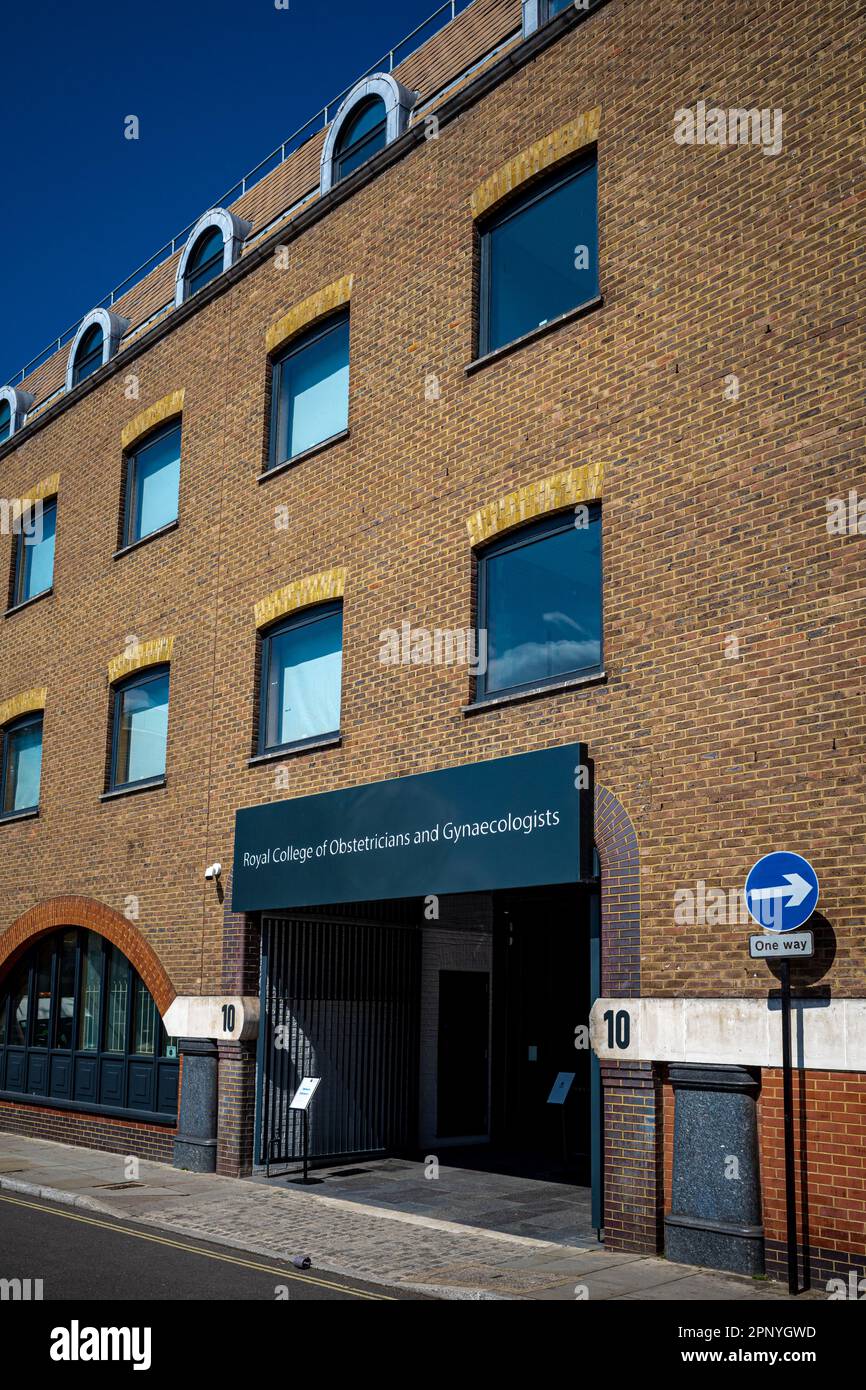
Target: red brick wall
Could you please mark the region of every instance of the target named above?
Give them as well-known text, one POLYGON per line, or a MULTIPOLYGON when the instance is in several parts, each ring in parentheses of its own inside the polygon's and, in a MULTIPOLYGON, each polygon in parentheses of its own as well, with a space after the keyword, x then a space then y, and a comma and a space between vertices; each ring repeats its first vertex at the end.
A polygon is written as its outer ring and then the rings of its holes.
POLYGON ((175 1129, 169 1126, 151 1125, 29 1104, 21 1104, 0 1100, 0 1130, 75 1146, 113 1152, 168 1163, 172 1163, 175 1129))
MULTIPOLYGON (((866 1073, 811 1071, 794 1074, 795 1146, 800 1269, 814 1284, 855 1269, 866 1275, 866 1073), (804 1166, 808 1175, 803 1183, 804 1166)), ((782 1072, 778 1070, 763 1070, 759 1114, 763 1207, 768 1273, 780 1275, 786 1267, 786 1238, 782 1072)))

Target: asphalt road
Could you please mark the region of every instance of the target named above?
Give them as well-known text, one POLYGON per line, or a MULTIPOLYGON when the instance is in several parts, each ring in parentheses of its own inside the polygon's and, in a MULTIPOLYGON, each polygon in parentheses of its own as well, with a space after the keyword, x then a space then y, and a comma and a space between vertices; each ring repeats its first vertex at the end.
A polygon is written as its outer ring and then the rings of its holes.
POLYGON ((303 1273, 285 1262, 145 1226, 131 1224, 38 1199, 0 1192, 0 1280, 20 1279, 43 1280, 43 1301, 278 1301, 378 1301, 415 1300, 418 1296, 311 1270, 303 1273))

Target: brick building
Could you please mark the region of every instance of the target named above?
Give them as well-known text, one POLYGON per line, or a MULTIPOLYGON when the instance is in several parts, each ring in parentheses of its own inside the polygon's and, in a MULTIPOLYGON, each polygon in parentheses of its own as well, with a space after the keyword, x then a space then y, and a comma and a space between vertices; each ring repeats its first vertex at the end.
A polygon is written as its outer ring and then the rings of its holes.
POLYGON ((821 882, 813 961, 794 966, 798 1212, 801 1270, 813 1278, 866 1265, 866 994, 863 819, 862 314, 858 295, 862 5, 606 1, 585 10, 546 0, 475 0, 437 19, 422 45, 362 80, 224 208, 212 209, 144 275, 84 320, 72 338, 0 394, 0 565, 10 582, 0 636, 0 1128, 241 1174, 299 1152, 288 1099, 303 1074, 324 1078, 310 1124, 321 1155, 488 1145, 591 1182, 607 1244, 742 1269, 782 1267, 785 1231, 777 980, 749 953, 741 890, 751 865, 771 849, 807 855, 821 882), (408 829, 485 824, 449 846, 400 844, 402 807, 408 829), (305 826, 317 826, 327 863, 304 858, 305 826), (574 1077, 561 1111, 546 1100, 560 1072, 574 1077))

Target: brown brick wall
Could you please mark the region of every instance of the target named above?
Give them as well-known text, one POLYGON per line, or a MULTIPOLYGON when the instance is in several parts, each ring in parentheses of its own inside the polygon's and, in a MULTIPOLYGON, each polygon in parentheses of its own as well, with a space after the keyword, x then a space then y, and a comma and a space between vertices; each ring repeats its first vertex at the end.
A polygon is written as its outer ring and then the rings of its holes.
MULTIPOLYGON (((862 539, 827 535, 826 498, 866 493, 861 386, 863 331, 855 283, 865 255, 857 227, 862 74, 857 57, 863 6, 830 0, 812 6, 688 0, 667 7, 613 0, 464 113, 289 244, 289 269, 262 264, 0 459, 0 495, 17 496, 54 471, 61 473, 54 594, 1 624, 0 700, 32 686, 48 687, 40 819, 0 826, 0 934, 36 903, 62 894, 89 897, 120 913, 127 894, 140 898, 139 928, 176 992, 212 992, 222 987, 224 906, 202 871, 213 859, 231 863, 234 810, 277 798, 274 766, 247 767, 254 720, 255 602, 304 575, 346 566, 342 745, 290 759, 291 797, 585 739, 600 782, 627 810, 640 846, 640 989, 651 995, 762 995, 762 966, 749 961, 741 927, 710 931, 673 924, 674 889, 700 880, 733 888, 760 854, 779 845, 808 852, 822 881, 822 908, 836 935, 836 956, 823 982, 840 998, 866 989, 863 831, 862 539), (605 682, 463 717, 470 679, 460 668, 380 666, 379 632, 406 620, 432 628, 472 624, 472 564, 465 519, 486 503, 565 468, 604 463, 605 682), (473 189, 512 156, 598 104, 602 307, 467 377, 475 346, 473 189), (294 305, 343 274, 352 274, 350 437, 258 485, 266 423, 265 331, 294 305), (174 634, 167 787, 103 803, 109 662, 134 634, 144 640, 174 634), (179 529, 114 561, 123 466, 120 430, 140 408, 184 388, 179 529), (783 108, 784 153, 676 146, 672 114, 703 97, 721 105, 783 108), (726 374, 740 376, 740 400, 725 399, 726 374), (440 399, 424 399, 427 374, 440 377, 440 399), (741 659, 726 660, 725 640, 739 636, 741 659), (276 529, 276 508, 286 506, 289 528, 276 529)), ((11 562, 11 538, 0 536, 0 574, 11 562)))
MULTIPOLYGON (((866 1276, 866 1073, 811 1071, 794 1073, 795 1157, 800 1274, 816 1287, 831 1277, 845 1276, 854 1268, 860 1278, 866 1276)), ((787 1267, 782 1071, 764 1068, 759 1108, 763 1207, 768 1273, 782 1277, 787 1267)))

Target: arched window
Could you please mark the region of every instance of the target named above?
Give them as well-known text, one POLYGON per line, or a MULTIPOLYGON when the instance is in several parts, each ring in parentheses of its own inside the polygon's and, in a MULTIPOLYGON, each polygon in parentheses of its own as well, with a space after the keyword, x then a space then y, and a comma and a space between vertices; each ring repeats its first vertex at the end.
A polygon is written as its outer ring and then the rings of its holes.
POLYGON ((170 674, 168 666, 153 666, 136 672, 113 687, 112 716, 112 737, 109 791, 117 791, 163 783, 165 779, 169 705, 170 674))
POLYGON ((244 241, 251 229, 251 224, 225 209, 215 207, 201 216, 190 232, 176 269, 175 303, 177 307, 232 266, 240 256, 244 241))
POLYGON ((0 444, 10 437, 12 430, 12 413, 10 403, 5 399, 0 401, 0 444))
POLYGON ((387 115, 384 101, 377 96, 363 103, 342 128, 336 145, 334 157, 334 181, 338 182, 352 172, 387 144, 387 115))
POLYGON ((129 1115, 152 1122, 176 1123, 177 1114, 178 1066, 176 1040, 169 1038, 148 988, 119 948, 94 932, 67 927, 41 939, 0 982, 0 1095, 7 1099, 38 1101, 69 1109, 129 1115))
POLYGON ((187 296, 193 294, 220 274, 223 268, 224 242, 222 231, 217 227, 212 227, 198 239, 187 264, 186 289, 187 296))
POLYGON ((82 321, 72 342, 67 359, 65 388, 70 391, 91 376, 117 352, 124 334, 129 327, 129 320, 121 317, 112 310, 98 308, 91 311, 82 321))
POLYGON ((42 710, 29 713, 7 724, 0 732, 0 820, 36 814, 39 805, 42 761, 43 715, 42 710))
POLYGON ((103 363, 104 335, 100 324, 94 324, 87 331, 81 340, 75 354, 72 379, 73 385, 77 385, 96 372, 103 363))
POLYGON ((342 602, 335 602, 304 609, 275 624, 262 635, 258 753, 263 755, 339 737, 341 700, 343 622, 342 602))
POLYGON ((378 73, 359 82, 342 103, 327 133, 321 158, 320 175, 320 189, 323 194, 400 136, 406 128, 418 94, 408 90, 389 73, 378 73))

